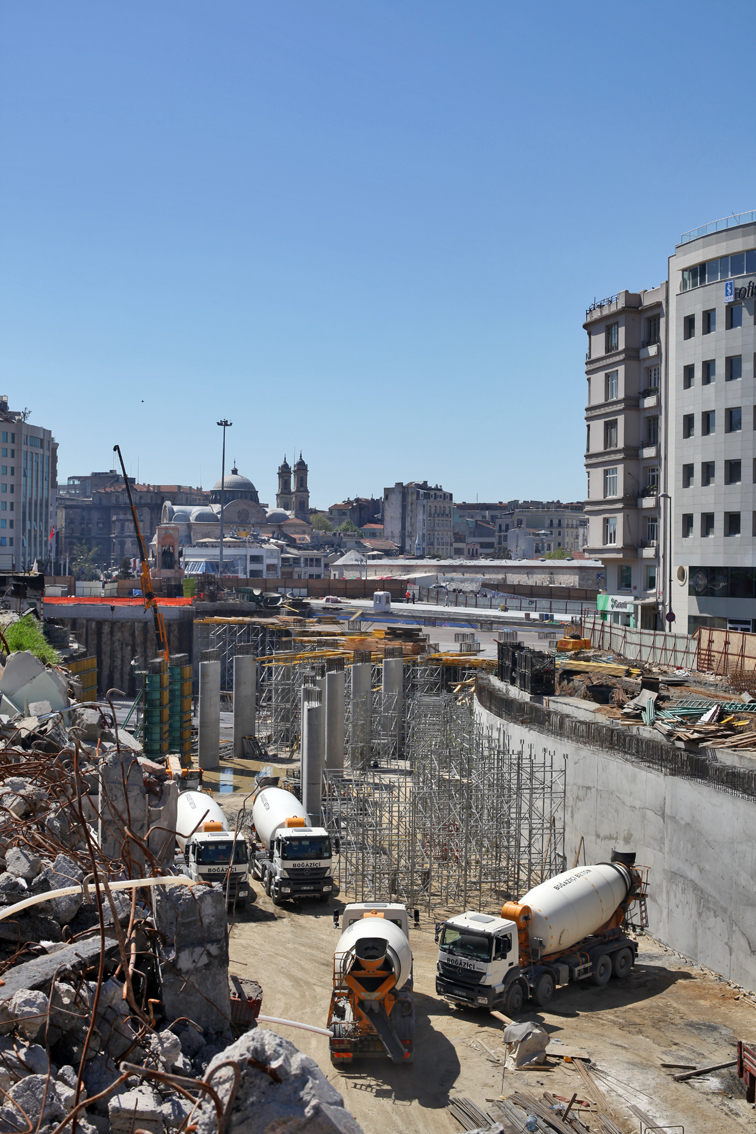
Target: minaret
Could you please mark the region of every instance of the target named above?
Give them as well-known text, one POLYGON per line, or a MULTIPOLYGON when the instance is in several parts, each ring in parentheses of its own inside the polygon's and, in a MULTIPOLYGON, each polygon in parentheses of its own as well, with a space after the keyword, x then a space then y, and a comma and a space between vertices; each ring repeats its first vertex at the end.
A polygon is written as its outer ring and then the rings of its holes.
POLYGON ((285 457, 278 469, 278 490, 276 496, 276 506, 285 511, 291 511, 293 506, 291 492, 291 477, 292 471, 285 457))
POLYGON ((309 519, 309 510, 308 467, 300 451, 300 457, 292 469, 293 477, 294 509, 296 518, 309 519))

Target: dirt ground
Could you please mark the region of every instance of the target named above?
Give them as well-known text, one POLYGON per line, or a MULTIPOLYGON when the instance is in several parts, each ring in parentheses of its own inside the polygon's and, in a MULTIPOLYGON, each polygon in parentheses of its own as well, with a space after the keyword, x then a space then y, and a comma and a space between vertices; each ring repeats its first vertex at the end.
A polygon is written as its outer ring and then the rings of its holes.
MULTIPOLYGON (((588 983, 558 990, 550 1012, 524 1011, 519 1018, 540 1020, 555 1042, 586 1054, 622 1129, 638 1131, 638 1121, 626 1108, 632 1102, 662 1125, 684 1124, 686 1132, 753 1129, 754 1114, 734 1069, 677 1084, 659 1064, 665 1062, 703 1066, 734 1059, 737 1038, 756 1039, 756 1008, 726 983, 647 937, 641 940, 638 963, 629 977, 600 989, 588 983)), ((587 1092, 576 1070, 564 1061, 549 1069, 515 1072, 503 1070, 501 1032, 504 1025, 488 1013, 454 1009, 436 996, 434 922, 421 914, 420 926, 412 930, 417 1024, 415 1063, 401 1068, 382 1060, 364 1061, 345 1074, 330 1065, 327 1038, 288 1027, 273 1028, 317 1060, 367 1134, 401 1131, 407 1134, 456 1134, 462 1129, 445 1108, 451 1097, 463 1095, 480 1105, 518 1089, 582 1098, 587 1092)), ((237 917, 230 934, 231 972, 260 981, 264 991, 263 1013, 325 1027, 330 994, 333 950, 338 936, 331 915, 341 901, 275 907, 256 884, 257 901, 237 917)), ((590 1115, 580 1115, 590 1127, 590 1115)))

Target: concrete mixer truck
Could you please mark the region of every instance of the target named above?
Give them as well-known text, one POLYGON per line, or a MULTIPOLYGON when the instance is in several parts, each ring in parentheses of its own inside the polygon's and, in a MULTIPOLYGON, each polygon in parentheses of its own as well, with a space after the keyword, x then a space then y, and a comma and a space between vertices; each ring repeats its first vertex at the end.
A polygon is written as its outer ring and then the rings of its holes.
POLYGON ((415 1018, 413 991, 412 953, 409 942, 409 920, 406 906, 396 903, 366 902, 345 906, 342 917, 342 931, 334 955, 333 988, 327 1024, 333 1035, 329 1043, 332 1062, 336 1066, 349 1065, 355 1057, 388 1056, 394 1063, 407 1064, 413 1061, 415 1018))
POLYGON ((176 840, 184 859, 184 863, 179 863, 188 875, 197 881, 218 882, 227 887, 228 903, 242 907, 254 893, 249 883, 247 842, 243 834, 234 835, 230 830, 222 810, 211 796, 201 790, 188 790, 179 792, 177 806, 176 840))
POLYGON ((518 1013, 527 995, 541 1008, 549 1004, 557 986, 590 978, 595 985, 605 985, 611 977, 627 977, 637 956, 637 943, 626 931, 646 925, 646 873, 635 865, 635 854, 612 852, 611 862, 579 867, 555 876, 527 892, 520 902, 505 902, 500 917, 468 911, 435 926, 438 945, 436 992, 457 1005, 502 1009, 509 1017, 518 1013), (633 924, 627 911, 634 902, 638 913, 633 924))
POLYGON ((276 906, 284 900, 298 900, 314 897, 326 902, 333 891, 332 849, 339 850, 336 843, 333 848, 329 834, 324 827, 312 827, 302 804, 292 792, 276 787, 265 787, 255 795, 252 807, 252 820, 257 846, 251 853, 251 866, 253 876, 263 882, 265 890, 276 906))

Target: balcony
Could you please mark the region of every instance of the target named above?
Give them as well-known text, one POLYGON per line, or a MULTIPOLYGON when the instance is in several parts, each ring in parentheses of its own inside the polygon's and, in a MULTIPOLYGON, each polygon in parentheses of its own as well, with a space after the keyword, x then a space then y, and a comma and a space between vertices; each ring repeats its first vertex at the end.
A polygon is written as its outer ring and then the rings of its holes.
POLYGON ((640 455, 641 459, 654 459, 658 458, 658 444, 647 444, 640 448, 640 455))
POLYGON ((652 495, 647 495, 643 494, 637 498, 637 508, 645 510, 656 510, 658 507, 657 496, 655 493, 652 495))
POLYGON ((639 401, 639 408, 644 409, 648 409, 658 407, 659 403, 659 399, 658 390, 653 390, 649 392, 644 391, 640 396, 639 401))
POLYGON ((660 345, 658 341, 654 342, 643 342, 639 352, 639 358, 644 359, 658 356, 660 352, 660 345))
POLYGON ((642 540, 639 545, 639 549, 641 554, 641 558, 655 560, 658 554, 658 540, 654 539, 652 540, 642 540))

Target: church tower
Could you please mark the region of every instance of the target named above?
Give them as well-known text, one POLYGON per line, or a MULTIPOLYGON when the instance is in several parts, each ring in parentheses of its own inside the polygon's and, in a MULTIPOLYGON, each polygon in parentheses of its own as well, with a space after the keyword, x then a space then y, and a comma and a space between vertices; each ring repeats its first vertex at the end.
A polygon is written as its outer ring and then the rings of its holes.
POLYGON ((300 458, 295 464, 292 471, 295 518, 309 520, 309 510, 308 467, 300 451, 300 458))
POLYGON ((278 469, 278 488, 276 496, 276 504, 277 508, 287 511, 291 511, 293 507, 291 482, 292 474, 292 470, 284 456, 284 460, 278 469))

